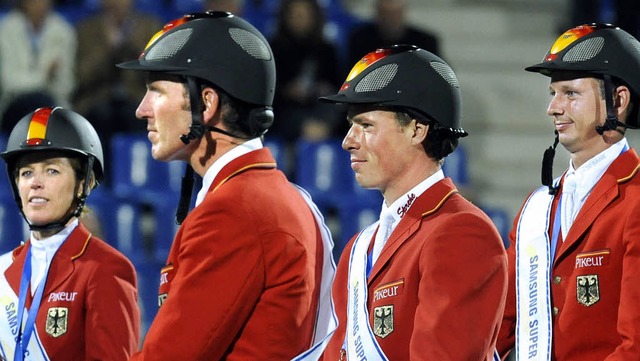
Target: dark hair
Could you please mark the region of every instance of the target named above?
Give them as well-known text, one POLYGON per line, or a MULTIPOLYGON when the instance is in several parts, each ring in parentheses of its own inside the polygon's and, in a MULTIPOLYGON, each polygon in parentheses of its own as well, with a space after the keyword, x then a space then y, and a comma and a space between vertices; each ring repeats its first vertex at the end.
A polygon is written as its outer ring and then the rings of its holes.
POLYGON ((249 120, 251 109, 256 107, 255 106, 234 98, 224 91, 223 90, 214 88, 217 91, 219 99, 219 109, 221 113, 221 119, 223 123, 227 128, 230 133, 243 137, 248 138, 255 136, 249 126, 249 120))
POLYGON ((441 164, 443 163, 444 158, 454 151, 458 144, 459 140, 450 130, 441 126, 438 122, 419 116, 416 114, 411 114, 405 110, 394 110, 399 124, 403 127, 407 126, 413 119, 420 123, 429 125, 429 129, 426 137, 422 144, 427 155, 435 161, 441 164))

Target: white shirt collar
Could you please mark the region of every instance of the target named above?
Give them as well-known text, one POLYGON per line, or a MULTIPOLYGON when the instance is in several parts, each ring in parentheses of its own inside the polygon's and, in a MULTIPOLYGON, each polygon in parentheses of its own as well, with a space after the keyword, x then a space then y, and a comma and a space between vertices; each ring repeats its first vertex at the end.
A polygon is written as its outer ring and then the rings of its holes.
POLYGON ((45 270, 51 262, 53 257, 59 248, 78 225, 79 223, 78 219, 75 219, 65 228, 56 234, 44 239, 36 240, 33 235, 33 230, 30 237, 31 251, 31 262, 32 266, 31 283, 31 292, 33 294, 44 276, 45 270))
POLYGON ((569 168, 565 177, 570 176, 575 176, 577 201, 583 203, 595 185, 600 179, 607 169, 613 162, 624 150, 628 149, 628 143, 625 137, 608 148, 590 159, 577 169, 575 169, 572 161, 570 160, 569 168))
POLYGON ((264 148, 260 138, 254 138, 235 147, 223 155, 211 165, 204 175, 202 182, 202 187, 198 193, 195 204, 196 207, 203 201, 214 179, 222 169, 225 166, 235 159, 252 151, 264 148))
POLYGON ((376 233, 372 255, 372 264, 375 264, 383 248, 392 232, 397 226, 402 218, 413 204, 415 200, 434 184, 444 178, 444 174, 441 169, 424 180, 400 197, 389 206, 383 202, 379 223, 379 229, 376 233))
POLYGON ((381 216, 391 213, 394 219, 394 227, 406 213, 415 200, 434 184, 443 179, 444 179, 444 174, 441 169, 415 186, 410 190, 387 207, 385 202, 382 206, 381 216))

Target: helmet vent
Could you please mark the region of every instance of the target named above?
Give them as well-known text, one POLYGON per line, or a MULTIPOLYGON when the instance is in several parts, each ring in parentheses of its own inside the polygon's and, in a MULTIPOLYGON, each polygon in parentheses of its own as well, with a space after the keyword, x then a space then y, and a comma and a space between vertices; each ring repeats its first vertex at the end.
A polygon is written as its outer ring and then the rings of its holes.
POLYGON ((394 63, 390 63, 382 66, 372 71, 363 78, 356 86, 354 90, 356 93, 361 92, 370 92, 377 91, 387 86, 393 79, 396 75, 398 70, 398 64, 394 63))
POLYGON ((189 28, 181 29, 169 34, 158 42, 154 47, 153 45, 147 54, 146 53, 145 59, 150 61, 167 59, 172 57, 185 45, 191 36, 193 29, 189 28))
POLYGON ((229 33, 232 39, 246 52, 253 57, 262 60, 267 61, 271 59, 270 51, 267 45, 264 41, 254 34, 246 30, 239 28, 230 28, 229 33))
POLYGON ((456 88, 459 88, 458 80, 455 74, 451 68, 446 64, 441 62, 433 61, 429 63, 433 69, 446 81, 452 86, 456 88))
POLYGON ((586 61, 591 59, 598 55, 603 48, 604 44, 604 37, 594 37, 585 40, 579 43, 572 48, 564 55, 562 60, 565 62, 572 63, 586 61))

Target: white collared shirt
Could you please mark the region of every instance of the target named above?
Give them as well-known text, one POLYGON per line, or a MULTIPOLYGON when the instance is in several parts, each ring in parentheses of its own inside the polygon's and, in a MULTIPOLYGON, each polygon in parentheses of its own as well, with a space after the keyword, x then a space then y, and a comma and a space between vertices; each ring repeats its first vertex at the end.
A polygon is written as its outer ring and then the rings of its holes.
POLYGON ((444 174, 441 169, 421 182, 388 206, 383 201, 380 217, 380 221, 378 231, 376 234, 372 254, 372 266, 376 262, 380 254, 390 235, 416 199, 424 193, 431 186, 444 178, 444 174))
POLYGON ((78 225, 79 223, 77 218, 57 234, 41 240, 35 240, 32 230, 30 238, 31 250, 31 266, 32 270, 31 277, 31 293, 34 294, 40 282, 43 280, 45 271, 50 264, 55 254, 59 248, 78 225))
POLYGON ((220 171, 225 166, 235 159, 252 151, 264 148, 260 138, 254 138, 237 146, 221 156, 219 159, 214 162, 206 172, 202 181, 202 187, 198 193, 195 204, 196 207, 203 201, 213 181, 220 171))
MULTIPOLYGON (((590 159, 577 169, 575 169, 572 160, 569 161, 569 167, 565 175, 565 183, 569 178, 575 185, 575 191, 571 205, 563 201, 563 213, 568 211, 568 215, 564 217, 561 226, 564 239, 577 215, 597 182, 599 181, 608 168, 624 149, 628 149, 628 143, 625 137, 605 150, 590 159)), ((564 198, 564 189, 563 191, 563 200, 564 198)))

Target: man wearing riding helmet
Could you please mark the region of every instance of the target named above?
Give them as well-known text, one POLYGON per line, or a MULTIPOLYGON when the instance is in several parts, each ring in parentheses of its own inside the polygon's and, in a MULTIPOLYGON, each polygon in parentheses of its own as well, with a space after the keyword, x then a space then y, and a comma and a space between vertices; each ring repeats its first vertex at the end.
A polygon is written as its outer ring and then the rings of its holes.
POLYGON ((132 263, 119 252, 91 234, 79 221, 87 196, 103 177, 103 155, 100 139, 88 121, 77 113, 61 108, 40 108, 22 118, 14 127, 9 137, 6 151, 1 154, 7 165, 7 170, 16 202, 31 231, 29 240, 12 251, 0 257, 0 306, 4 311, 0 317, 0 354, 3 360, 126 360, 138 349, 140 315, 137 304, 136 273, 132 263))
POLYGON ((362 187, 378 189, 384 196, 380 220, 366 228, 347 244, 339 262, 333 291, 339 325, 324 353, 323 360, 492 360, 495 355, 495 344, 506 291, 507 270, 505 250, 499 234, 487 215, 460 195, 451 179, 445 177, 441 169, 444 159, 457 147, 459 138, 468 135, 461 127, 461 102, 459 85, 453 70, 440 58, 416 46, 397 45, 374 51, 364 56, 353 68, 337 94, 321 98, 326 101, 347 104, 347 118, 351 126, 341 145, 349 153, 356 180, 362 187))
POLYGON ((332 241, 322 218, 306 193, 290 184, 283 173, 279 171, 269 150, 263 147, 262 138, 273 122, 272 103, 275 85, 275 69, 273 55, 264 36, 243 19, 226 12, 209 12, 189 15, 169 23, 149 43, 138 60, 120 64, 121 68, 143 71, 147 76, 147 92, 136 112, 137 117, 147 122, 153 157, 161 161, 182 160, 189 164, 177 217, 182 224, 175 238, 165 266, 160 275, 159 302, 161 306, 146 336, 142 350, 132 360, 289 360, 313 346, 302 358, 321 352, 328 333, 334 329, 335 321, 331 315, 330 284, 333 278, 332 241), (191 170, 203 177, 203 186, 197 196, 195 208, 187 215, 192 179, 191 170))
POLYGON ((504 319, 501 326, 498 350, 504 356, 515 346, 516 359, 557 360, 638 360, 640 353, 640 231, 640 178, 637 174, 640 161, 635 151, 629 148, 625 135, 626 128, 639 128, 638 104, 640 91, 640 43, 628 33, 612 25, 590 24, 573 28, 560 35, 541 63, 525 68, 550 77, 550 101, 547 111, 555 126, 556 142, 544 154, 542 176, 543 186, 530 194, 516 219, 510 236, 512 245, 508 251, 510 280, 504 319), (558 141, 570 154, 569 168, 555 181, 552 176, 552 159, 558 141))

